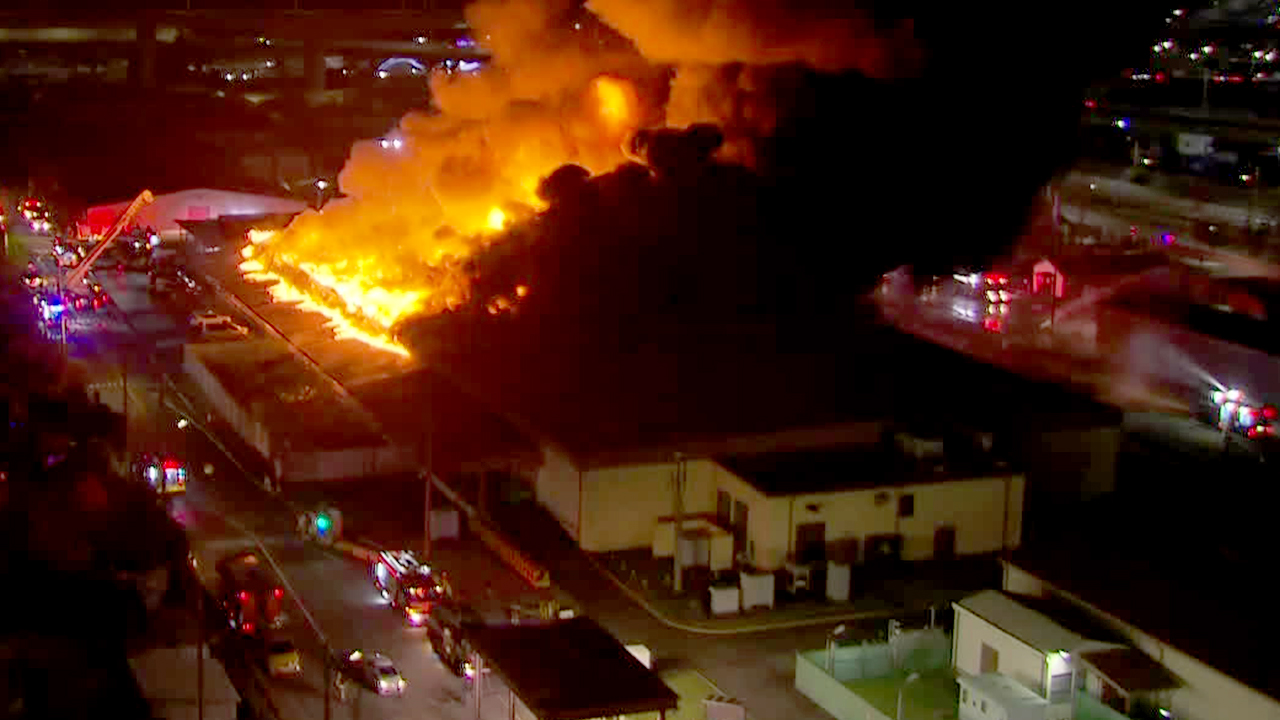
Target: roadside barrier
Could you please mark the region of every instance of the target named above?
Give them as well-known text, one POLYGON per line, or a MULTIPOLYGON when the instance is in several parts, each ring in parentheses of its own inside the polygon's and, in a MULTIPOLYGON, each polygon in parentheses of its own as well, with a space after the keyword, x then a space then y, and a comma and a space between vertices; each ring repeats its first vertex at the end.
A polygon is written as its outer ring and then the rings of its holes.
POLYGON ((377 560, 379 555, 379 550, 371 547, 343 540, 334 541, 331 546, 334 550, 366 562, 373 562, 377 560))
POLYGON ((480 538, 502 560, 533 587, 540 589, 550 588, 551 584, 549 571, 531 560, 481 520, 472 518, 471 528, 480 538))

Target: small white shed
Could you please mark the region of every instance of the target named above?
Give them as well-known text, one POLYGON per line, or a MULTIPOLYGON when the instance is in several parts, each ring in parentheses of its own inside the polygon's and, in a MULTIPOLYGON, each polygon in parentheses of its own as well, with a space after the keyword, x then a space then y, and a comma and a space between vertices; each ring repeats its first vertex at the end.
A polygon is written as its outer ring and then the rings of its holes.
POLYGON ((960 676, 957 681, 960 686, 959 707, 958 714, 959 720, 1047 720, 1049 702, 1038 694, 1009 677, 998 673, 989 673, 975 676, 960 676))

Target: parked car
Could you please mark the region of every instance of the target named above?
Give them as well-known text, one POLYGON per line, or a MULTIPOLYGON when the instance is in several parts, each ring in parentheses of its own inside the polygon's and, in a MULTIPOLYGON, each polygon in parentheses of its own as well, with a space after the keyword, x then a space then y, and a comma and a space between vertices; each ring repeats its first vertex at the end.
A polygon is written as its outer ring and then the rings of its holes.
POLYGON ((368 652, 359 650, 341 652, 337 658, 339 667, 343 675, 380 695, 389 696, 402 696, 408 684, 388 657, 378 652, 368 652))
POLYGON ((301 675, 301 659, 299 651, 290 639, 283 637, 268 637, 264 644, 265 663, 270 677, 297 677, 301 675))

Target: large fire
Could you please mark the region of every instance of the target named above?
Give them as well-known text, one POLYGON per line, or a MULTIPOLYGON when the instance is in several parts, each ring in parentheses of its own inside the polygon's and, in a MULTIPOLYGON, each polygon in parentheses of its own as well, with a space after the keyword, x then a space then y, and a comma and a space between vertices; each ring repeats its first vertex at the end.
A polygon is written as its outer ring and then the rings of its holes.
MULTIPOLYGON (((486 249, 504 240, 509 230, 545 208, 536 191, 542 179, 569 162, 598 175, 627 161, 620 147, 635 130, 674 118, 679 124, 751 122, 767 127, 767 112, 745 112, 741 102, 702 102, 703 98, 734 98, 752 89, 730 74, 695 71, 697 67, 748 62, 804 62, 819 67, 874 68, 872 49, 882 47, 874 37, 842 37, 839 48, 859 47, 858 53, 833 53, 828 42, 833 31, 821 2, 795 20, 788 3, 747 0, 655 0, 645 3, 596 0, 587 6, 602 20, 584 31, 583 24, 563 22, 571 4, 563 0, 480 0, 467 7, 468 23, 492 54, 492 65, 478 73, 444 73, 431 76, 434 113, 409 113, 390 136, 356 143, 338 181, 343 197, 297 217, 283 232, 250 231, 241 266, 247 279, 266 282, 273 299, 325 315, 336 335, 401 355, 409 354, 395 339, 397 326, 410 317, 443 312, 473 302, 495 315, 513 309, 531 290, 523 284, 500 296, 473 299, 469 262, 486 249), (678 111, 651 101, 639 90, 666 76, 668 64, 678 68, 670 94, 699 99, 678 111), (722 15, 733 18, 732 28, 704 20, 722 15), (769 54, 759 54, 761 38, 767 39, 769 54), (664 64, 652 64, 641 51, 664 64)), ((864 26, 845 23, 838 26, 860 36, 864 26)), ((874 60, 897 56, 883 51, 874 60)))
MULTIPOLYGON (((282 232, 250 230, 240 269, 249 280, 267 283, 272 299, 323 314, 338 337, 354 339, 387 351, 407 356, 407 350, 394 339, 394 329, 406 318, 452 310, 471 299, 466 261, 501 238, 511 223, 544 208, 535 192, 540 180, 565 163, 577 162, 596 172, 609 171, 622 161, 621 140, 636 129, 640 117, 637 91, 627 79, 605 75, 593 79, 583 90, 584 97, 556 121, 515 122, 530 133, 503 144, 451 119, 414 117, 405 120, 396 152, 406 152, 404 163, 423 158, 440 168, 444 186, 423 188, 411 207, 381 204, 377 210, 387 216, 373 218, 359 197, 339 201, 319 211, 307 211, 282 232), (436 156, 430 131, 476 135, 475 156, 436 156), (391 236, 370 240, 369 234, 382 232, 391 236), (448 187, 462 179, 461 191, 448 187), (419 138, 427 140, 426 148, 416 145, 419 138)), ((524 285, 505 296, 482 299, 491 315, 511 309, 529 290, 524 285)), ((358 145, 352 156, 369 151, 358 145)), ((384 151, 382 143, 366 143, 384 151)))

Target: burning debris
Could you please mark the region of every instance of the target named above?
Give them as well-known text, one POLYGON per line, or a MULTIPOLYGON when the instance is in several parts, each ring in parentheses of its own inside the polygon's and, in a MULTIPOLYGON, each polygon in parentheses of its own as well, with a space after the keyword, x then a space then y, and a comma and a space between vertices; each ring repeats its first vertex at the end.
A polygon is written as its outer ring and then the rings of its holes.
POLYGON ((483 298, 472 298, 476 258, 511 238, 512 230, 547 208, 557 189, 543 182, 566 165, 588 177, 606 173, 637 159, 660 175, 717 156, 750 162, 743 140, 772 132, 777 104, 764 65, 795 62, 819 69, 854 69, 880 77, 913 72, 920 58, 907 23, 885 29, 860 16, 833 16, 826 4, 759 3, 661 0, 652 4, 599 0, 576 22, 569 0, 482 0, 467 8, 468 22, 492 53, 493 66, 472 75, 441 74, 431 79, 436 112, 407 114, 392 135, 356 144, 338 180, 344 197, 300 216, 280 233, 250 233, 241 268, 249 279, 268 282, 273 299, 325 314, 336 334, 404 355, 408 353, 395 339, 397 328, 408 318, 447 312, 473 303, 494 316, 514 309, 531 290, 525 283, 483 298), (674 141, 668 129, 701 124, 690 133, 698 142, 674 141))

